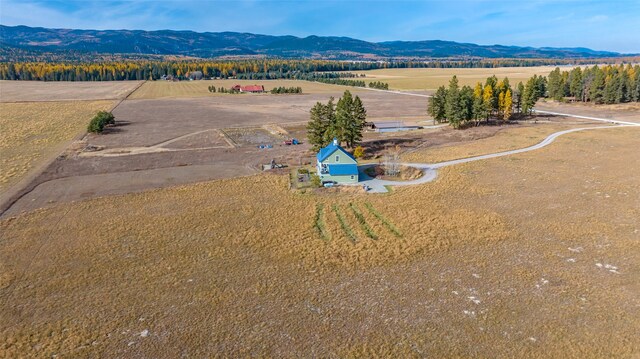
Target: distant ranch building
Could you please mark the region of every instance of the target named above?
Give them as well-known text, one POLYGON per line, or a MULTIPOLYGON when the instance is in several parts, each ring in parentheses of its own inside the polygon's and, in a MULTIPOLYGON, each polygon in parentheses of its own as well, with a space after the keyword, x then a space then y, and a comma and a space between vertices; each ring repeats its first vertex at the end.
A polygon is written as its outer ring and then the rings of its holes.
POLYGON ((264 87, 265 86, 259 85, 247 85, 249 86, 234 85, 231 89, 235 91, 241 92, 256 93, 261 93, 265 92, 264 87))

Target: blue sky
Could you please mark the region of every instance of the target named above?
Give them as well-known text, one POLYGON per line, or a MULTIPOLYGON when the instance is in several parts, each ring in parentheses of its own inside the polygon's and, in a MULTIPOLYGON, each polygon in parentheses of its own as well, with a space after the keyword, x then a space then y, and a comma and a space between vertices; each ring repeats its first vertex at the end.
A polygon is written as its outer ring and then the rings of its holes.
POLYGON ((640 0, 578 1, 571 0, 507 1, 474 0, 400 1, 209 1, 196 0, 66 1, 0 0, 0 23, 7 25, 22 25, 64 28, 97 29, 133 29, 154 30, 163 29, 205 31, 233 31, 280 35, 286 34, 299 36, 320 35, 347 36, 370 41, 403 40, 427 40, 436 39, 463 42, 525 46, 580 47, 629 53, 640 53, 640 0))

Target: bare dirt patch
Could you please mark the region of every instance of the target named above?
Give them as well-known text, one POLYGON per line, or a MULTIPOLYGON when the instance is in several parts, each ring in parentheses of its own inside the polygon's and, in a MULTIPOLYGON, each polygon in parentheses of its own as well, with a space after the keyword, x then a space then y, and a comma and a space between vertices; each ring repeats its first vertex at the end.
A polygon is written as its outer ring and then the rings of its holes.
POLYGON ((228 128, 223 130, 224 134, 230 138, 233 142, 242 146, 249 146, 270 145, 270 146, 283 144, 282 143, 285 137, 280 135, 277 135, 261 127, 259 128, 228 128))

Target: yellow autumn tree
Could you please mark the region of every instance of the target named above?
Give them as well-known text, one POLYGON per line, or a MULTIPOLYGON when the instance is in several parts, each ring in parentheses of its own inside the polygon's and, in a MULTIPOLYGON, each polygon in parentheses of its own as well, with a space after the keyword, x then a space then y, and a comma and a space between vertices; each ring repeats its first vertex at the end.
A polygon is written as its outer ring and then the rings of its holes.
POLYGON ((512 114, 512 94, 510 89, 507 89, 507 90, 504 96, 503 105, 503 120, 508 122, 512 114))
POLYGON ((491 85, 486 85, 484 88, 483 94, 484 114, 486 116, 486 120, 488 121, 492 110, 492 104, 491 106, 493 95, 493 89, 491 85))

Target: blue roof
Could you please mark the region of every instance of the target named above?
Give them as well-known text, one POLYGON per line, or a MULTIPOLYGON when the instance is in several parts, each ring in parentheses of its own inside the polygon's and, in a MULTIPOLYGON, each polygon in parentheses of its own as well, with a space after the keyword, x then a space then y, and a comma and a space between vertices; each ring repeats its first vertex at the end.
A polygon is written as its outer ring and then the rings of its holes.
POLYGON ((358 168, 356 164, 329 164, 328 166, 329 170, 329 174, 332 176, 339 175, 358 175, 358 168))
POLYGON ((317 155, 317 159, 320 163, 326 159, 333 153, 337 150, 339 150, 346 154, 349 157, 355 161, 357 160, 349 153, 340 146, 335 144, 332 142, 327 146, 321 149, 320 150, 317 155))

